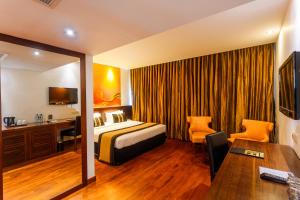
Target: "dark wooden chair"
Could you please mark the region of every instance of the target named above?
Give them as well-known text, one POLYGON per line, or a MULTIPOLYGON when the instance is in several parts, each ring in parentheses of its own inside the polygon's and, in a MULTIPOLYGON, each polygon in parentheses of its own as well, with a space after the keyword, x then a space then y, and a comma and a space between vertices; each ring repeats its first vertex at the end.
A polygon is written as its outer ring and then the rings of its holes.
POLYGON ((74 129, 65 130, 61 131, 61 136, 63 141, 64 141, 64 137, 67 136, 73 136, 74 142, 74 151, 78 150, 77 149, 77 138, 80 134, 81 136, 81 116, 77 116, 75 121, 75 125, 74 129))
POLYGON ((206 136, 207 147, 209 156, 210 172, 211 176, 211 180, 213 180, 224 159, 228 152, 229 148, 227 140, 227 134, 223 132, 218 132, 216 133, 210 134, 206 136))

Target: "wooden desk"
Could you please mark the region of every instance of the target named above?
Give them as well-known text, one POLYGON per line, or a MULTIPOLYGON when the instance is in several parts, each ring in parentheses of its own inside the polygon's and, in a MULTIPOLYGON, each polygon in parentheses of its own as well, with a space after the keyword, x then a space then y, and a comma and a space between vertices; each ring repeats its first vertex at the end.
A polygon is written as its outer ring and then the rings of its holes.
POLYGON ((262 166, 280 170, 289 171, 293 172, 298 177, 300 177, 300 161, 293 149, 289 146, 274 144, 254 142, 243 140, 236 140, 232 146, 235 147, 240 147, 257 151, 261 151, 265 153, 265 158, 261 159, 237 154, 228 153, 219 170, 212 184, 206 199, 244 199, 242 200, 251 199, 263 199, 265 200, 288 199, 288 195, 287 192, 288 186, 266 181, 259 178, 259 166, 262 166))
POLYGON ((62 120, 58 120, 54 122, 50 123, 45 122, 43 123, 32 123, 25 126, 5 128, 5 127, 2 128, 3 146, 3 166, 6 167, 18 164, 53 154, 57 153, 57 138, 60 131, 66 129, 73 128, 75 120, 73 119, 64 119, 62 120))

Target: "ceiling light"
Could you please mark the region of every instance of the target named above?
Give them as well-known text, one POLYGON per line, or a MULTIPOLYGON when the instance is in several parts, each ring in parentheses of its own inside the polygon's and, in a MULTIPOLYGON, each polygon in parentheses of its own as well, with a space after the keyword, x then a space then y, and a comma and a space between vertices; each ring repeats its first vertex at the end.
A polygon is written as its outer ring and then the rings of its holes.
POLYGON ((38 56, 40 55, 40 52, 39 51, 35 51, 34 50, 33 55, 38 56))
POLYGON ((66 28, 64 31, 66 36, 71 37, 75 37, 76 34, 74 30, 69 28, 66 28))

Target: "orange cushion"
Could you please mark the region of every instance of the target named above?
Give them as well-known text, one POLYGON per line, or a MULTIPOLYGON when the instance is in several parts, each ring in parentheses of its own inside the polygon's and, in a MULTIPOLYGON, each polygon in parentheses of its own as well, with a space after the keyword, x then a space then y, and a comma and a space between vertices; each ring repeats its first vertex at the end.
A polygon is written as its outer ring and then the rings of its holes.
POLYGON ((193 134, 191 136, 191 141, 194 143, 204 143, 205 141, 205 136, 211 133, 205 132, 193 132, 193 134))
POLYGON ((191 116, 190 119, 190 130, 194 132, 196 131, 212 133, 212 129, 209 126, 210 121, 211 123, 211 117, 207 116, 191 116))

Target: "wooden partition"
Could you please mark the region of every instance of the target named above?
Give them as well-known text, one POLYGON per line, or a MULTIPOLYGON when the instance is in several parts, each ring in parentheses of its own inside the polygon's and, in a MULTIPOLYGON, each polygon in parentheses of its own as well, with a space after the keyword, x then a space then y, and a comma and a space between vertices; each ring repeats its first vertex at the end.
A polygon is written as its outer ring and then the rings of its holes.
MULTIPOLYGON (((80 66, 81 102, 81 132, 82 136, 81 141, 82 170, 82 183, 75 187, 68 190, 53 199, 61 199, 71 193, 87 185, 88 184, 87 171, 87 127, 86 129, 87 124, 86 101, 86 63, 85 54, 78 52, 58 47, 34 41, 16 37, 0 33, 0 41, 37 49, 51 52, 79 58, 80 60, 80 66)), ((0 182, 0 199, 3 199, 3 173, 2 175, 3 167, 3 151, 2 147, 3 137, 1 127, 0 129, 0 165, 1 169, 0 182)), ((0 101, 0 116, 1 120, 0 125, 2 128, 1 103, 1 98, 0 101)), ((1 89, 1 84, 0 87, 1 89)))

